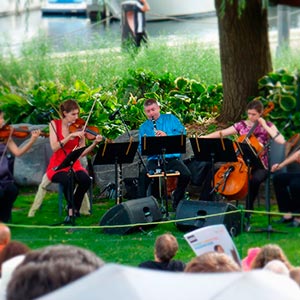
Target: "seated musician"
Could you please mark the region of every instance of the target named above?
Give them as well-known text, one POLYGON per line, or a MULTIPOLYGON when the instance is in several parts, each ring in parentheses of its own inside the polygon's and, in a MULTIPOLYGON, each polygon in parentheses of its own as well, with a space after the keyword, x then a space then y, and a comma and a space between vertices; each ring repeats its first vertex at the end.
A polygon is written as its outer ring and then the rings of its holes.
MULTIPOLYGON (((252 133, 262 147, 266 146, 270 138, 274 139, 278 143, 282 144, 286 142, 282 134, 280 134, 276 126, 271 122, 266 120, 262 117, 264 110, 262 102, 258 100, 253 100, 249 102, 246 109, 248 117, 246 120, 242 120, 225 129, 220 130, 207 135, 201 136, 203 138, 218 138, 237 134, 241 136, 246 135, 253 130, 252 133)), ((267 168, 268 164, 267 149, 262 152, 260 157, 265 168, 259 169, 251 168, 251 172, 250 185, 248 188, 249 198, 249 202, 246 208, 248 210, 253 210, 254 202, 258 194, 259 189, 260 185, 266 178, 268 174, 267 168)))
POLYGON ((10 170, 9 161, 7 155, 8 150, 15 156, 20 156, 27 152, 32 146, 40 135, 40 130, 34 130, 31 132, 31 136, 28 142, 21 147, 17 146, 13 139, 14 133, 14 129, 10 126, 5 126, 4 117, 4 112, 0 109, 0 222, 9 222, 11 219, 11 214, 13 206, 18 194, 18 188, 15 184, 11 168, 10 170))
MULTIPOLYGON (((79 211, 85 194, 88 190, 91 184, 91 180, 85 168, 81 164, 79 159, 75 161, 72 167, 75 176, 73 188, 77 185, 75 192, 72 199, 70 191, 72 189, 70 180, 69 179, 69 167, 58 170, 55 170, 64 160, 68 154, 72 152, 76 148, 80 148, 85 146, 85 134, 84 130, 81 130, 70 132, 70 125, 76 122, 79 116, 79 112, 80 108, 76 101, 72 99, 68 99, 61 103, 60 108, 61 119, 52 120, 49 127, 50 138, 50 145, 53 151, 46 173, 49 180, 56 183, 61 183, 63 186, 63 190, 68 206, 68 214, 64 222, 67 224, 72 222, 72 216, 80 216, 79 211), (75 210, 73 213, 73 204, 75 210)), ((97 135, 93 143, 89 147, 85 149, 81 156, 84 156, 94 149, 97 144, 104 138, 100 135, 97 135)))
POLYGON ((300 163, 300 150, 298 150, 286 158, 283 162, 274 164, 272 167, 271 171, 275 172, 273 178, 273 184, 278 206, 280 212, 284 213, 283 217, 276 222, 279 223, 291 223, 287 226, 296 227, 300 227, 300 217, 293 217, 292 213, 293 214, 300 214, 300 197, 299 199, 300 191, 300 187, 299 183, 300 177, 300 172, 287 172, 281 173, 277 171, 294 162, 300 163))
MULTIPOLYGON (((144 109, 147 119, 139 128, 139 142, 141 142, 143 135, 160 137, 161 136, 185 134, 185 129, 177 117, 171 114, 160 114, 160 107, 158 103, 155 99, 149 99, 144 102, 144 109)), ((173 207, 175 210, 180 200, 184 199, 185 190, 190 181, 191 175, 190 171, 182 161, 180 153, 174 153, 172 154, 165 154, 166 163, 165 166, 166 171, 172 170, 181 172, 178 178, 177 186, 173 194, 173 207)), ((146 170, 140 172, 139 178, 138 197, 146 197, 146 192, 150 183, 151 179, 147 177, 146 170)), ((148 156, 147 161, 147 169, 150 171, 154 171, 157 169, 161 169, 161 155, 154 155, 152 156, 148 156)), ((139 147, 141 148, 141 143, 139 147)))

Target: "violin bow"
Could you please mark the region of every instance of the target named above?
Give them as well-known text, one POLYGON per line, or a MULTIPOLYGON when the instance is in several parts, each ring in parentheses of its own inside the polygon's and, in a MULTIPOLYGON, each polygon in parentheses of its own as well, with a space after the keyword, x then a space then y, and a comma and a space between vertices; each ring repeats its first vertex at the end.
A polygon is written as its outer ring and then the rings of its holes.
POLYGON ((85 131, 90 118, 94 108, 95 104, 97 100, 97 98, 95 98, 91 108, 88 116, 87 119, 83 128, 83 131, 85 131))

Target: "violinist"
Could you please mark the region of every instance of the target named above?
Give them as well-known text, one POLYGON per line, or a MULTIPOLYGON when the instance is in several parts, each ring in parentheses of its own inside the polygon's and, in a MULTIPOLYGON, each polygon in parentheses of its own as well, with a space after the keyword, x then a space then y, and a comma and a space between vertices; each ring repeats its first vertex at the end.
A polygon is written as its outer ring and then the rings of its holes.
POLYGON ((29 150, 40 135, 40 130, 34 130, 31 132, 31 136, 29 140, 26 144, 21 147, 17 146, 12 137, 13 137, 14 128, 10 126, 5 125, 4 116, 4 112, 0 109, 0 221, 5 222, 9 222, 11 219, 11 215, 13 204, 17 198, 18 192, 18 188, 15 183, 12 173, 12 169, 10 167, 10 163, 7 155, 9 150, 14 156, 20 156, 25 153, 29 150))
MULTIPOLYGON (((202 136, 200 137, 207 138, 217 138, 224 137, 237 134, 241 136, 246 135, 253 130, 252 133, 262 147, 266 146, 270 138, 274 139, 278 143, 282 144, 286 142, 283 136, 278 130, 276 126, 271 122, 266 120, 262 117, 264 112, 264 107, 261 101, 257 100, 253 100, 249 102, 246 109, 248 118, 246 120, 242 120, 225 129, 220 130, 207 135, 202 136)), ((267 177, 268 173, 267 168, 268 164, 267 149, 265 149, 261 154, 260 158, 262 162, 265 167, 264 169, 259 169, 251 168, 250 186, 248 188, 249 200, 248 207, 245 208, 248 210, 253 210, 254 202, 258 194, 259 189, 260 185, 267 177)))
POLYGON ((278 220, 277 223, 291 223, 287 226, 296 227, 300 227, 300 217, 293 217, 293 214, 300 214, 300 201, 299 197, 300 193, 300 187, 299 183, 300 177, 300 172, 277 172, 288 165, 294 162, 300 163, 300 150, 298 150, 281 162, 282 163, 277 163, 272 166, 271 171, 275 173, 273 177, 273 184, 278 206, 280 212, 284 213, 281 219, 278 220))
MULTIPOLYGON (((70 186, 69 173, 68 175, 69 168, 59 169, 61 170, 55 170, 64 160, 68 154, 72 152, 76 148, 85 147, 85 132, 83 128, 79 130, 70 132, 70 126, 75 123, 79 116, 80 107, 76 101, 72 99, 69 99, 60 104, 60 111, 61 119, 54 120, 50 121, 49 132, 50 145, 53 151, 46 173, 48 178, 53 182, 62 184, 64 195, 67 201, 68 213, 65 219, 66 224, 71 223, 73 215, 75 217, 80 216, 79 212, 83 199, 84 195, 88 190, 91 184, 91 180, 85 168, 81 165, 80 160, 76 160, 72 166, 73 171, 75 176, 74 180, 77 185, 73 198, 74 204, 70 198, 69 192, 72 187, 70 186), (74 213, 73 210, 73 203, 74 205, 74 213)), ((93 142, 89 147, 85 149, 81 156, 84 156, 94 149, 97 144, 104 138, 97 134, 93 142)))

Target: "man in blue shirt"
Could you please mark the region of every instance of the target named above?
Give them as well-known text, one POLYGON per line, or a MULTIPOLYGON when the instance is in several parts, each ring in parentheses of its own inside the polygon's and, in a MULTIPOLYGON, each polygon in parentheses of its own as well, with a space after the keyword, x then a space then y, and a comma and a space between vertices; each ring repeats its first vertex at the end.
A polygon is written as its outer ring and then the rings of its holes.
MULTIPOLYGON (((177 117, 171 114, 160 114, 160 107, 158 103, 155 99, 147 99, 144 104, 144 109, 147 119, 139 128, 139 133, 140 151, 141 149, 141 141, 143 136, 151 137, 152 136, 158 136, 156 137, 186 134, 186 130, 177 117)), ((180 172, 178 179, 177 186, 173 194, 173 208, 175 209, 180 201, 184 198, 185 190, 191 178, 191 174, 189 170, 182 160, 180 153, 173 153, 171 154, 165 154, 165 170, 167 171, 171 170, 180 172)), ((148 177, 145 170, 140 172, 138 192, 140 197, 146 197, 146 192, 151 181, 148 177)), ((147 168, 149 172, 161 169, 162 159, 161 161, 162 155, 152 155, 147 157, 147 168)))

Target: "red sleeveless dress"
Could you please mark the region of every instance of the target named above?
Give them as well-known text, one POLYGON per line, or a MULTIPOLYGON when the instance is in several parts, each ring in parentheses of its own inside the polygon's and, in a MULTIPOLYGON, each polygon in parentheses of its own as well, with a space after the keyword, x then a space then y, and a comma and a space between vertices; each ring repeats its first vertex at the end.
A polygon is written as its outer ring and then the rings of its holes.
MULTIPOLYGON (((64 145, 64 150, 60 148, 55 152, 52 154, 46 173, 49 180, 52 180, 52 178, 56 173, 61 172, 66 172, 70 169, 68 168, 60 169, 59 171, 55 171, 54 168, 60 165, 64 160, 66 156, 66 154, 68 154, 73 151, 73 150, 79 143, 79 138, 74 138, 76 139, 70 140, 64 145)), ((57 133, 59 140, 63 140, 65 138, 62 134, 62 121, 63 120, 59 119, 58 120, 54 120, 56 127, 57 133)), ((81 165, 80 160, 77 160, 73 165, 73 169, 75 172, 81 170, 86 172, 87 174, 87 170, 81 165)))

